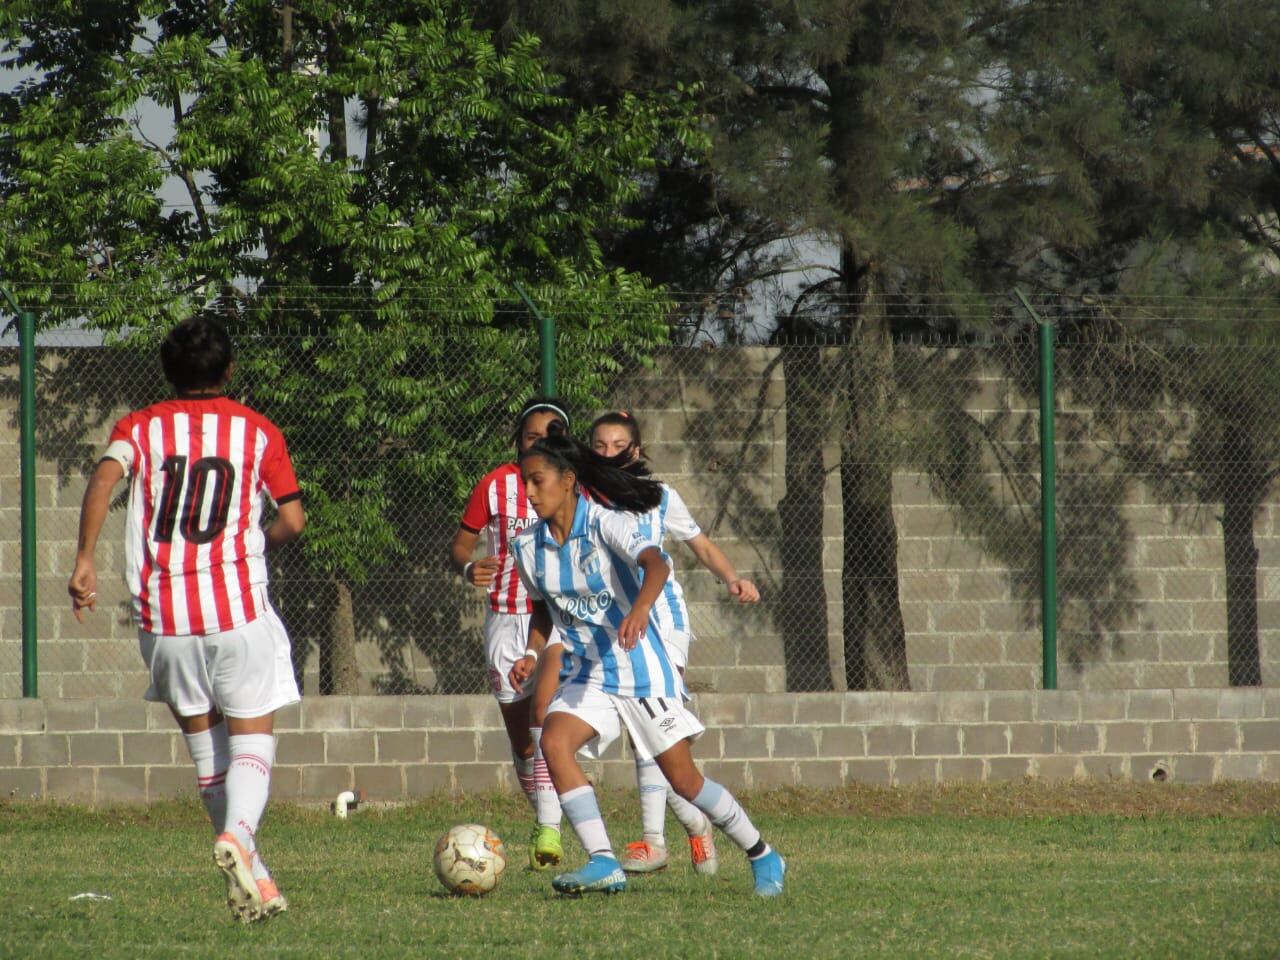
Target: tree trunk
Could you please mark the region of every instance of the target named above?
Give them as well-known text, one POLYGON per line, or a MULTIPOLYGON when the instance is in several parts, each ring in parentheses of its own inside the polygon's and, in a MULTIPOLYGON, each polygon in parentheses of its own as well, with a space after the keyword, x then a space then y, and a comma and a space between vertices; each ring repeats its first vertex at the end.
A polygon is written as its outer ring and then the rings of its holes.
POLYGON ((332 576, 329 581, 333 591, 333 605, 326 642, 319 651, 319 690, 322 695, 353 695, 357 693, 359 676, 355 650, 355 621, 351 587, 348 583, 336 576, 332 576))
POLYGON ((874 294, 862 297, 845 354, 847 382, 846 426, 841 449, 841 489, 843 505, 843 554, 842 577, 844 619, 842 627, 846 677, 848 689, 877 690, 910 690, 903 619, 900 604, 897 556, 897 531, 892 512, 892 480, 894 457, 892 442, 893 347, 887 320, 874 294))
MULTIPOLYGON (((334 162, 344 164, 348 158, 348 142, 345 111, 346 105, 342 93, 335 90, 328 93, 328 122, 331 156, 334 162)), ((342 67, 342 52, 335 23, 331 22, 325 25, 325 50, 327 65, 331 74, 336 73, 342 67)))
MULTIPOLYGON (((1227 633, 1228 679, 1231 686, 1260 685, 1262 681, 1258 632, 1257 575, 1258 552, 1254 536, 1254 522, 1266 484, 1265 479, 1229 474, 1222 482, 1223 515, 1222 519, 1227 601, 1227 633)), ((1234 469, 1247 470, 1259 459, 1237 427, 1228 425, 1224 439, 1222 461, 1234 469)))
POLYGON ((822 356, 816 347, 787 344, 780 347, 786 388, 786 438, 785 471, 786 491, 778 505, 781 540, 779 547, 781 579, 777 621, 783 639, 787 691, 823 691, 833 689, 828 648, 828 620, 823 561, 823 490, 825 482, 823 447, 830 416, 829 394, 822 371, 822 356))

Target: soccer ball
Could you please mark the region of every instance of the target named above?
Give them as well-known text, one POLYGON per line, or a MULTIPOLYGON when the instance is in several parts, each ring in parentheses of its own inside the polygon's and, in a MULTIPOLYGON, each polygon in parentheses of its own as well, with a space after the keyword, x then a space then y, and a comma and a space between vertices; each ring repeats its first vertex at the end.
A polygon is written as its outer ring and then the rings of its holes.
POLYGON ((506 866, 507 860, 504 847, 500 838, 485 826, 476 824, 461 824, 450 828, 436 843, 433 861, 435 872, 442 884, 453 893, 475 896, 485 895, 494 889, 506 866))

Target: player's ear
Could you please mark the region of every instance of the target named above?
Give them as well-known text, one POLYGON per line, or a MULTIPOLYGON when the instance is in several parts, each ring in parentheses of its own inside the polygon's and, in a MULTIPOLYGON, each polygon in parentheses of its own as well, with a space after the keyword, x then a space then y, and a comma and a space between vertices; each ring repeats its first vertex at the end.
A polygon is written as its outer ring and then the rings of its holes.
POLYGON ((224 387, 229 383, 233 376, 235 371, 235 361, 233 360, 228 365, 223 375, 220 386, 224 387))

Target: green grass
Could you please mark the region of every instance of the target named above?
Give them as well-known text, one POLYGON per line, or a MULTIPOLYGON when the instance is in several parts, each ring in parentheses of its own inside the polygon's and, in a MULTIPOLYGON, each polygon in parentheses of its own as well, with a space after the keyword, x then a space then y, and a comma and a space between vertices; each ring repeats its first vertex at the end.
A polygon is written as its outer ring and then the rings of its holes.
MULTIPOLYGON (((994 957, 1055 955, 1212 957, 1280 956, 1280 787, 1014 786, 791 792, 745 797, 758 825, 789 859, 788 892, 776 902, 754 899, 745 858, 721 837, 721 874, 708 881, 693 874, 675 821, 668 824, 674 863, 664 874, 633 880, 625 896, 568 901, 552 894, 548 876, 523 870, 529 817, 521 805, 506 797, 430 802, 398 809, 360 810, 343 822, 318 810, 274 805, 260 836, 291 909, 287 915, 249 929, 234 923, 222 903, 223 885, 210 857, 211 839, 195 804, 98 811, 52 805, 0 804, 0 957, 627 957, 778 957, 939 956, 994 957), (447 897, 431 875, 432 842, 449 824, 472 820, 487 823, 506 839, 511 863, 496 892, 480 901, 447 897), (86 891, 108 894, 112 900, 70 900, 86 891)), ((614 792, 602 798, 615 845, 636 837, 635 796, 614 792)), ((571 864, 582 862, 576 843, 567 842, 571 864)))

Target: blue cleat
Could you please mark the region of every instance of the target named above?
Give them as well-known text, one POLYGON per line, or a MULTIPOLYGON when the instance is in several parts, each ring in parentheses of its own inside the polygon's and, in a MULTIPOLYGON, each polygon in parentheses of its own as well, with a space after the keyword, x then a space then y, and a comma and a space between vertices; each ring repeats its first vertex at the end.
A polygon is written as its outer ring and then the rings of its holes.
POLYGON ((556 875, 552 881, 552 886, 557 892, 575 896, 593 892, 609 894, 623 892, 627 884, 626 876, 619 863, 614 857, 597 855, 592 857, 581 869, 572 872, 556 875))
POLYGON ((767 854, 757 859, 750 861, 754 879, 754 892, 757 896, 766 897, 774 897, 783 894, 786 865, 784 860, 776 851, 771 849, 767 854))

